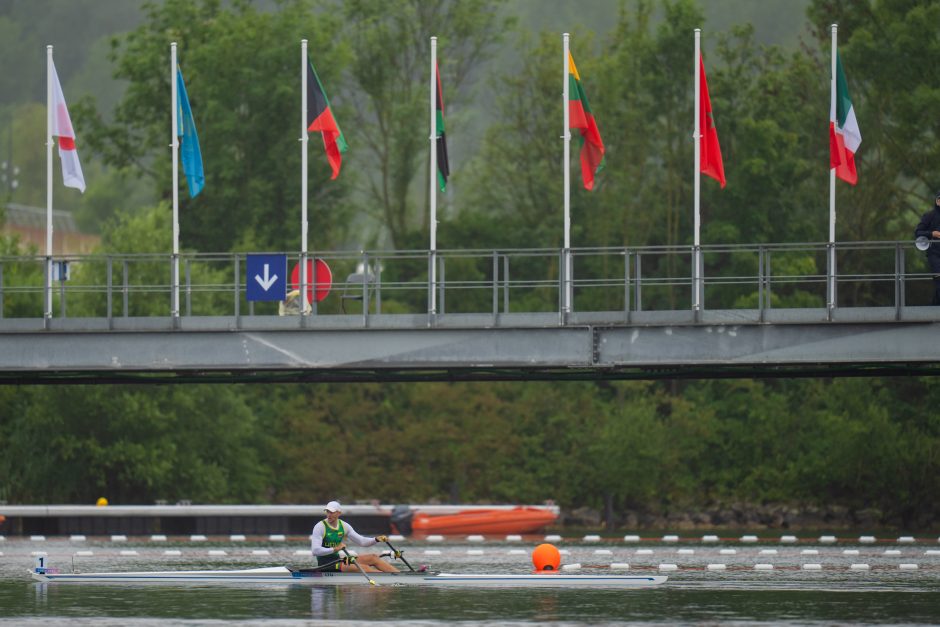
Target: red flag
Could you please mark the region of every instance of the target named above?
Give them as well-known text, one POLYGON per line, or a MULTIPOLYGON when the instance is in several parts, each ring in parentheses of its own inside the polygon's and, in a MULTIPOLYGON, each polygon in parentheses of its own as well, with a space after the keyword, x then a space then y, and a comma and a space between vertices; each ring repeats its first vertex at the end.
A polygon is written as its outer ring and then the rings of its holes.
POLYGON ((711 106, 704 65, 700 55, 700 100, 699 127, 701 135, 700 142, 700 171, 720 182, 721 189, 725 187, 726 183, 721 152, 718 137, 711 106))

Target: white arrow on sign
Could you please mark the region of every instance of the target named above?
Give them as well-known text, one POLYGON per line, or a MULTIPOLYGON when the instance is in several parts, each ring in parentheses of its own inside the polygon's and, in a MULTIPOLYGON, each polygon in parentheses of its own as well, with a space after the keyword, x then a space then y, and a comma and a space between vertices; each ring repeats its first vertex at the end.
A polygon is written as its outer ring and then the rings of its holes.
POLYGON ((264 264, 264 278, 256 274, 255 278, 256 280, 264 291, 268 291, 273 284, 277 281, 278 277, 277 275, 269 276, 270 271, 269 268, 269 264, 264 264))

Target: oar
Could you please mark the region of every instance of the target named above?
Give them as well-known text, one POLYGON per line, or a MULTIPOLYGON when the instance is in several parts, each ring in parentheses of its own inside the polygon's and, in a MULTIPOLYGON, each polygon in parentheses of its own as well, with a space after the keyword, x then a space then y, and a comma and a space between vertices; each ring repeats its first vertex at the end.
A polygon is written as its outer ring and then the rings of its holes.
POLYGON ((385 542, 390 548, 393 552, 395 556, 403 561, 413 573, 415 570, 410 564, 403 556, 402 552, 398 550, 386 539, 385 542))
POLYGON ((356 559, 351 556, 346 548, 342 548, 343 551, 350 560, 350 562, 354 563, 359 570, 366 578, 370 584, 374 586, 378 584, 369 576, 356 559))

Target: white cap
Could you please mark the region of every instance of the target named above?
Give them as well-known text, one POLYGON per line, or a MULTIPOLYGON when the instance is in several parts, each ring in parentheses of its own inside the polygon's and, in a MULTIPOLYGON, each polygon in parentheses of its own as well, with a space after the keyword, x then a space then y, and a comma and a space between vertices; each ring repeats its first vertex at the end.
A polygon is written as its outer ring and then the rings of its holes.
POLYGON ((339 501, 331 501, 325 506, 325 511, 330 512, 342 512, 341 507, 339 501))

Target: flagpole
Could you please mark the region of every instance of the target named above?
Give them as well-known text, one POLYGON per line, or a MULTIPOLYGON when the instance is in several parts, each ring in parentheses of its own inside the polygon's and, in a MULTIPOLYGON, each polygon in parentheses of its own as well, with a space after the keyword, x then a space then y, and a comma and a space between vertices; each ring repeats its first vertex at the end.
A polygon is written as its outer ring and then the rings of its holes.
POLYGON ((307 125, 308 104, 307 99, 307 66, 309 62, 307 50, 308 41, 304 38, 301 42, 301 80, 302 108, 301 115, 302 121, 301 128, 302 132, 300 140, 302 148, 301 161, 302 174, 301 183, 301 247, 300 270, 300 291, 301 315, 307 315, 307 262, 308 222, 308 149, 309 135, 307 125))
POLYGON ((53 193, 53 142, 52 135, 54 108, 53 87, 53 45, 47 45, 47 136, 46 140, 47 154, 47 198, 46 253, 45 305, 44 316, 47 320, 52 318, 52 267, 53 245, 53 221, 52 217, 53 193))
POLYGON ((179 148, 178 126, 179 108, 177 74, 177 42, 172 42, 170 46, 170 73, 171 95, 171 136, 172 170, 172 227, 173 231, 172 254, 172 291, 171 314, 174 319, 178 319, 180 314, 179 307, 179 192, 178 178, 179 158, 178 152, 179 148))
POLYGON ((693 64, 694 84, 694 130, 693 134, 694 142, 694 229, 693 254, 693 308, 697 313, 701 308, 702 297, 701 290, 701 280, 700 221, 701 145, 702 130, 701 125, 701 53, 700 49, 701 29, 694 29, 694 60, 693 64))
POLYGON ((563 33, 563 119, 564 123, 563 134, 564 207, 564 242, 563 259, 564 263, 563 278, 562 312, 567 315, 571 309, 571 287, 570 274, 571 268, 570 245, 570 142, 571 138, 569 112, 569 75, 570 71, 569 64, 569 33, 563 33))
POLYGON ((429 186, 430 200, 430 266, 429 270, 430 290, 429 311, 432 316, 436 314, 436 291, 437 287, 436 274, 436 242, 437 212, 436 200, 437 194, 436 186, 437 180, 436 172, 437 164, 437 127, 436 123, 437 111, 437 100, 439 96, 437 92, 437 37, 431 36, 430 41, 431 54, 430 87, 430 180, 429 186))
MULTIPOLYGON (((829 216, 828 275, 828 301, 827 306, 830 311, 835 307, 836 300, 835 267, 836 260, 835 251, 836 200, 835 193, 836 170, 830 166, 829 197, 829 216)), ((831 82, 830 87, 831 111, 836 112, 836 97, 837 49, 837 24, 831 24, 831 82)), ((831 113, 831 118, 835 119, 834 114, 831 113)))

